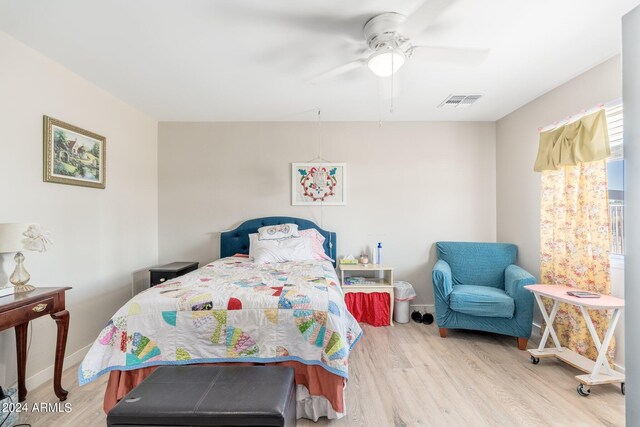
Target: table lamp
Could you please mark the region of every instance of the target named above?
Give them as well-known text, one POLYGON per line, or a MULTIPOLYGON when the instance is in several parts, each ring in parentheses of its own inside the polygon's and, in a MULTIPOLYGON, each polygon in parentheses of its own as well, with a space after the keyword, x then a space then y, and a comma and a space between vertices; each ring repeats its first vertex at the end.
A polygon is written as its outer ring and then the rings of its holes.
POLYGON ((24 255, 21 253, 25 250, 33 250, 41 252, 45 251, 51 242, 46 233, 43 232, 38 224, 22 223, 5 223, 0 225, 0 253, 16 253, 14 259, 16 263, 16 267, 9 279, 11 283, 15 288, 15 293, 28 292, 36 288, 29 284, 30 276, 24 266, 24 255))

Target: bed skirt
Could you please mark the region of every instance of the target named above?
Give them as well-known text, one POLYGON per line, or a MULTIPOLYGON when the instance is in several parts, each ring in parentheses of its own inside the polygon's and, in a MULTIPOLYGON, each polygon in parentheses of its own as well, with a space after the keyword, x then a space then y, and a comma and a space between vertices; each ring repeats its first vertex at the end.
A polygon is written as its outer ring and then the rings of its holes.
MULTIPOLYGON (((329 372, 319 366, 313 365, 307 365, 293 361, 270 363, 264 365, 288 366, 294 368, 296 386, 297 418, 307 418, 316 421, 323 416, 332 419, 342 418, 346 413, 345 408, 344 391, 346 383, 345 379, 329 372)), ((135 369, 128 371, 115 370, 110 372, 105 392, 103 407, 106 414, 121 399, 154 371, 158 366, 135 369)), ((249 366, 262 365, 255 363, 217 363, 213 364, 198 364, 202 366, 249 366)))

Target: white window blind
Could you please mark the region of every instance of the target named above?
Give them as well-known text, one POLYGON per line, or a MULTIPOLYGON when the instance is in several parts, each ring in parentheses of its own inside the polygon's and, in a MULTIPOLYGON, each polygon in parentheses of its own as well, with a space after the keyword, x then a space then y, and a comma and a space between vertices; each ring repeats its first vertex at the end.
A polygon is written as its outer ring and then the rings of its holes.
POLYGON ((610 145, 612 154, 609 160, 623 160, 623 107, 621 103, 605 109, 606 117, 608 128, 610 145))
MULTIPOLYGON (((623 256, 625 243, 624 234, 624 193, 619 190, 609 190, 609 210, 611 237, 611 255, 623 256)), ((611 151, 611 155, 607 160, 611 162, 619 162, 623 160, 623 107, 620 102, 610 107, 605 108, 611 151)))

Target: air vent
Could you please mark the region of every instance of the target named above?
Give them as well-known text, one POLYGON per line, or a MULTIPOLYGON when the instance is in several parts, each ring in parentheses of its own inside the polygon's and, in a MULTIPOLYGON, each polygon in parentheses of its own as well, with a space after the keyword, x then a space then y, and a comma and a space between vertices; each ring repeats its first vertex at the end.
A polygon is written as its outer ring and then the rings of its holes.
POLYGON ((467 95, 450 95, 440 104, 439 104, 438 108, 463 108, 468 107, 472 104, 476 102, 481 96, 476 94, 469 94, 467 95))

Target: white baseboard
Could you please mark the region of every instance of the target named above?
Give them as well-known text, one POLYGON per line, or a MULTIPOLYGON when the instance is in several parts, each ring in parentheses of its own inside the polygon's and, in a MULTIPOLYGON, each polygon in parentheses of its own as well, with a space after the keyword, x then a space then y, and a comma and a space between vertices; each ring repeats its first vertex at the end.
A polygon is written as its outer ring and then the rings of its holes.
POLYGON ((427 312, 433 314, 435 314, 435 305, 433 304, 410 304, 410 311, 417 310, 421 312, 427 312))
MULTIPOLYGON (((54 369, 54 365, 52 365, 29 377, 25 381, 27 390, 32 390, 53 379, 54 369)), ((66 368, 73 365, 80 363, 89 350, 93 343, 92 343, 65 357, 63 366, 66 368)), ((17 383, 12 386, 17 388, 17 383)))
MULTIPOLYGON (((541 325, 534 322, 533 323, 533 328, 537 330, 538 339, 539 337, 540 339, 542 334, 541 329, 541 325)), ((616 363, 614 363, 614 369, 619 372, 624 374, 625 372, 625 367, 616 363)))

